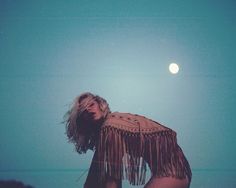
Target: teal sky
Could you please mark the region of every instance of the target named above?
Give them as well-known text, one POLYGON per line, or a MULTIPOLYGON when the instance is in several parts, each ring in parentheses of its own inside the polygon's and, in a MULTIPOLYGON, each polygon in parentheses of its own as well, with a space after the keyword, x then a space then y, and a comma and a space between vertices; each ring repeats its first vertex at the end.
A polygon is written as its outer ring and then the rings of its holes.
POLYGON ((86 155, 77 155, 72 144, 67 143, 64 125, 60 123, 69 105, 78 94, 87 91, 93 92, 107 99, 113 111, 127 112, 141 114, 160 122, 178 132, 178 141, 194 170, 205 169, 235 169, 236 165, 235 133, 236 118, 235 114, 236 98, 236 78, 235 74, 236 66, 236 23, 236 4, 234 0, 216 1, 191 1, 187 0, 159 1, 87 1, 28 1, 0 0, 0 117, 1 121, 0 132, 0 171, 32 169, 88 169, 91 158, 91 151, 86 155), (168 67, 172 61, 180 65, 180 72, 176 75, 169 74, 168 67))

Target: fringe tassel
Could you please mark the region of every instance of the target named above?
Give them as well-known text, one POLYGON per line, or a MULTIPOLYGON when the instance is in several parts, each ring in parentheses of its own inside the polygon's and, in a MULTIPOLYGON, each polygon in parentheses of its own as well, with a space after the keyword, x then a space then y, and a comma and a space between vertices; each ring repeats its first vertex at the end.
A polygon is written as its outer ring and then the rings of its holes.
POLYGON ((148 164, 153 176, 164 177, 170 176, 175 177, 181 179, 187 176, 191 182, 191 170, 189 165, 180 147, 178 146, 176 138, 176 134, 174 131, 170 130, 152 133, 134 133, 122 130, 107 126, 102 129, 100 137, 100 142, 98 146, 98 156, 100 175, 102 182, 108 175, 118 180, 123 179, 129 180, 130 184, 135 185, 142 185, 145 183, 146 173, 146 164, 148 164))

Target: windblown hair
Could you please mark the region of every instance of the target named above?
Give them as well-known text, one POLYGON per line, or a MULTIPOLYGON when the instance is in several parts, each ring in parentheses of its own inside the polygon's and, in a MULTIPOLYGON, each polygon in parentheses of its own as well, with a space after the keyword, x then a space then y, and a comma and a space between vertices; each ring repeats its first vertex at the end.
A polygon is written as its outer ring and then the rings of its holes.
POLYGON ((85 92, 87 93, 83 93, 77 97, 75 99, 71 107, 64 116, 64 121, 66 125, 66 132, 69 142, 71 142, 75 144, 76 150, 78 153, 86 153, 88 149, 94 150, 96 147, 96 138, 99 130, 95 127, 90 124, 92 124, 91 120, 87 117, 86 116, 86 107, 88 107, 91 102, 96 101, 98 104, 100 109, 103 113, 103 118, 101 119, 105 119, 108 114, 110 113, 110 109, 108 104, 105 99, 97 95, 91 94, 93 93, 85 92))

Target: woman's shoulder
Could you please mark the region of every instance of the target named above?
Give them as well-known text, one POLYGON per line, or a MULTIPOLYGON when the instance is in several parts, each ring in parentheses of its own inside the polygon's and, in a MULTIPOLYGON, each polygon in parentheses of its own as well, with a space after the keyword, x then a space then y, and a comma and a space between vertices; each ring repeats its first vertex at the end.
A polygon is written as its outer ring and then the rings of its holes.
POLYGON ((102 127, 103 128, 112 128, 120 130, 126 130, 138 131, 138 123, 132 114, 126 113, 116 112, 115 112, 108 114, 108 115, 102 127))
POLYGON ((172 132, 172 130, 157 122, 152 120, 152 119, 147 118, 144 116, 136 114, 126 113, 117 112, 113 112, 108 115, 102 127, 106 129, 107 128, 111 128, 133 132, 144 132, 148 133, 171 130, 172 132))

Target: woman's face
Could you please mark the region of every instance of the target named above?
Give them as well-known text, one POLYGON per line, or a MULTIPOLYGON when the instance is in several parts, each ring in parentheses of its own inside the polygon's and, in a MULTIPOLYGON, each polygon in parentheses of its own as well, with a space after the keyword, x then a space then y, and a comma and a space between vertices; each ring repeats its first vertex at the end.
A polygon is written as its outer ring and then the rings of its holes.
POLYGON ((92 101, 86 109, 86 111, 90 114, 91 114, 92 119, 95 121, 100 120, 102 118, 103 114, 103 113, 100 108, 98 103, 95 101, 93 101, 93 103, 92 101))

